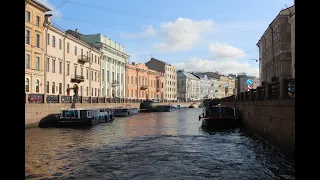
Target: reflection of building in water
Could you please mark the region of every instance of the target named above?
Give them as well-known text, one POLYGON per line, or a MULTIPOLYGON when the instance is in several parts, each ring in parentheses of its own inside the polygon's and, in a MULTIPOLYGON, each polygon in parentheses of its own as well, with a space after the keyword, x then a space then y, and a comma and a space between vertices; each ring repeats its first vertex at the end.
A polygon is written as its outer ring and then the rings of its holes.
POLYGON ((150 113, 149 115, 145 116, 141 116, 136 118, 128 119, 126 122, 125 127, 125 131, 124 129, 127 138, 131 138, 139 136, 153 135, 168 134, 175 134, 176 132, 176 120, 170 118, 166 118, 166 113, 150 113))

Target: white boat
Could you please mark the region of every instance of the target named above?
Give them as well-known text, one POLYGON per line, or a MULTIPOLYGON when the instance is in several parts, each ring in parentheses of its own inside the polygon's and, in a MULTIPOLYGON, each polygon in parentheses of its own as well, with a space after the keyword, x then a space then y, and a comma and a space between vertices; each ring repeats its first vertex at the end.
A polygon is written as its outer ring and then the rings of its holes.
POLYGON ((126 105, 126 107, 118 107, 114 109, 114 116, 117 117, 123 117, 135 115, 139 113, 139 112, 138 108, 131 108, 131 105, 126 105))
POLYGON ((74 108, 72 109, 63 109, 59 112, 61 112, 60 117, 58 121, 59 124, 64 124, 91 125, 96 123, 105 122, 109 120, 112 120, 114 116, 112 109, 109 110, 104 108, 91 109, 87 108, 74 108))

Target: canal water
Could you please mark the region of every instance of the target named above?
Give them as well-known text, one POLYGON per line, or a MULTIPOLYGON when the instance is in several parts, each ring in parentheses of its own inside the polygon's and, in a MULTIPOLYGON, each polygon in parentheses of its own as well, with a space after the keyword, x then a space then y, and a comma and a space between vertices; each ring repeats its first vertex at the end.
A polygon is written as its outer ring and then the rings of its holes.
POLYGON ((132 117, 118 118, 111 122, 98 124, 91 127, 81 128, 50 128, 46 129, 34 128, 26 130, 25 173, 25 179, 67 179, 94 180, 123 179, 136 180, 193 179, 201 180, 205 179, 228 180, 239 179, 243 180, 250 179, 295 179, 295 161, 275 150, 262 141, 246 135, 239 129, 222 132, 214 132, 204 128, 198 118, 202 109, 183 109, 173 112, 140 114, 132 117))

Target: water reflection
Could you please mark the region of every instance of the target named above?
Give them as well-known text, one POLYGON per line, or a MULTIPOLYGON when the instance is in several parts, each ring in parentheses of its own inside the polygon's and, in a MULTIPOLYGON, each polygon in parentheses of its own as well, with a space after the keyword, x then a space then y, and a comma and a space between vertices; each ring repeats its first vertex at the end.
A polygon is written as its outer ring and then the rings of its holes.
POLYGON ((247 136, 238 129, 224 132, 216 131, 203 127, 197 117, 202 109, 182 109, 174 112, 164 113, 147 113, 125 118, 118 118, 112 122, 98 124, 90 128, 70 128, 32 129, 26 130, 26 179, 43 179, 47 178, 78 179, 206 179, 294 179, 294 161, 271 148, 263 142, 247 136))

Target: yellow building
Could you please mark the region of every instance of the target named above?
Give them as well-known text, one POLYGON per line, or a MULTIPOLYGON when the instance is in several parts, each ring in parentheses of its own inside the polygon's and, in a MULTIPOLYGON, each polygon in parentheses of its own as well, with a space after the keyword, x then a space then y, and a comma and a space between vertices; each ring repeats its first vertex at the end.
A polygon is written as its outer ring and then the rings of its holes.
POLYGON ((43 93, 44 91, 44 44, 44 25, 45 13, 52 10, 40 3, 34 0, 25 0, 25 92, 30 93, 43 93))

